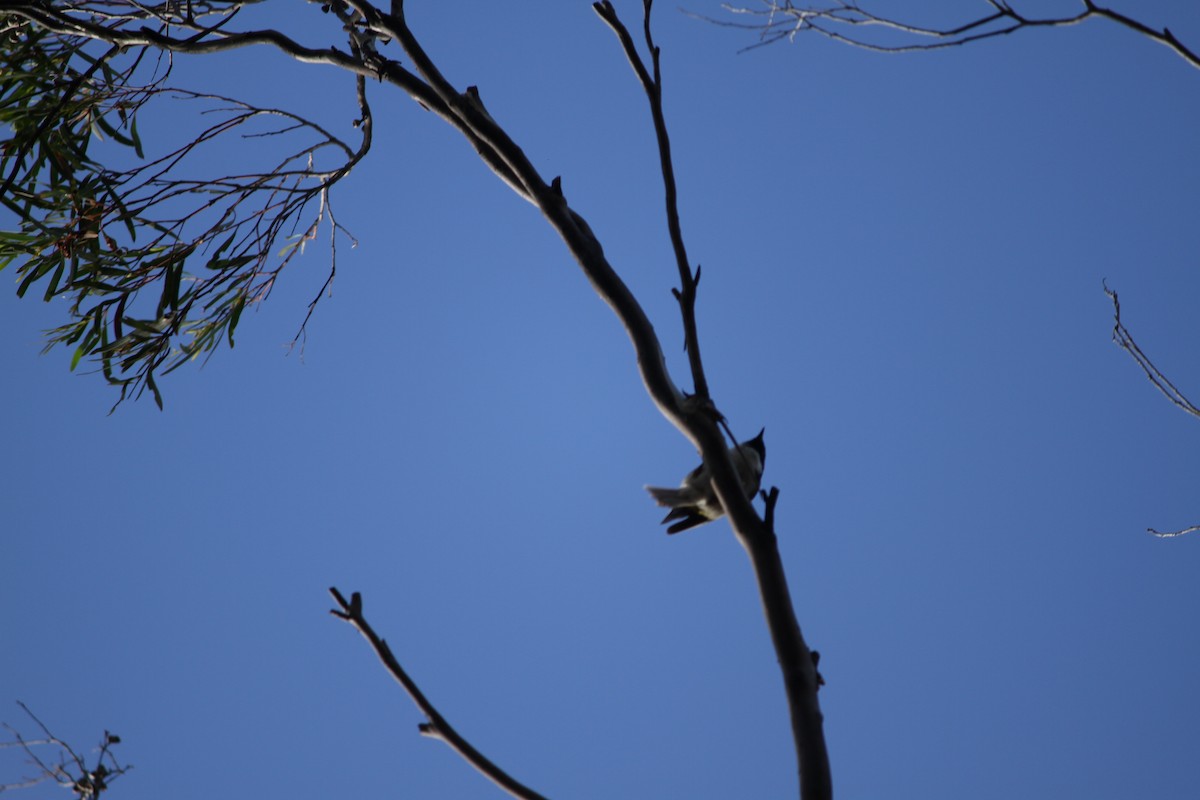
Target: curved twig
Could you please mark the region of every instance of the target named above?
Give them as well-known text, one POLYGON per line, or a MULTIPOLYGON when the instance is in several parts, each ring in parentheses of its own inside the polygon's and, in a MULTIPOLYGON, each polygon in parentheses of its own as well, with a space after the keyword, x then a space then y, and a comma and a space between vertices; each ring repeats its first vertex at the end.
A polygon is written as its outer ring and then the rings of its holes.
POLYGON ((1194 525, 1182 529, 1170 531, 1162 531, 1152 528, 1147 528, 1147 532, 1159 538, 1173 538, 1197 531, 1200 531, 1200 525, 1194 525))
POLYGON ((1106 283, 1103 284, 1104 291, 1113 303, 1114 321, 1112 340, 1129 354, 1142 370, 1154 387, 1177 407, 1189 414, 1200 417, 1200 411, 1173 383, 1166 375, 1161 372, 1139 347, 1121 320, 1121 311, 1117 292, 1108 288, 1106 283))
POLYGON ((487 758, 458 733, 454 727, 440 714, 402 667, 385 640, 378 636, 363 615, 363 605, 360 593, 353 592, 349 602, 335 586, 328 589, 340 608, 330 609, 331 614, 351 624, 367 640, 386 669, 401 685, 428 721, 418 727, 423 735, 443 740, 474 768, 509 794, 523 800, 546 800, 543 796, 517 781, 487 758))
MULTIPOLYGON (((1106 282, 1102 285, 1105 293, 1113 303, 1114 321, 1112 340, 1129 354, 1142 370, 1155 388, 1175 405, 1191 415, 1200 417, 1200 411, 1154 364, 1143 352, 1136 343, 1121 319, 1121 311, 1117 292, 1108 288, 1106 282)), ((1200 524, 1170 531, 1162 531, 1152 528, 1147 528, 1147 532, 1160 538, 1173 538, 1200 530, 1200 524)))

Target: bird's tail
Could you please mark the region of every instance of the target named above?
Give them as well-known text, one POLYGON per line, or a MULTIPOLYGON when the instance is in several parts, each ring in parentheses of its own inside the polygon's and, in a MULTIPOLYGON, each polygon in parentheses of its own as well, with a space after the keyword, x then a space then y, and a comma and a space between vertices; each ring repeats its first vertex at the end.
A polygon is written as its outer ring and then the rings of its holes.
POLYGON ((670 508, 694 504, 697 500, 695 491, 683 488, 670 488, 650 486, 644 487, 651 495, 658 505, 670 508))

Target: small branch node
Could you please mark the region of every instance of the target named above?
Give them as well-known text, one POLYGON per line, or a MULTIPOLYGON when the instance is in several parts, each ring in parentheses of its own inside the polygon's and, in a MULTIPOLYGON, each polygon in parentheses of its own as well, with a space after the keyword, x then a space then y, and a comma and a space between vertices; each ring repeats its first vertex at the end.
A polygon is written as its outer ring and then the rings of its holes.
POLYGON ((767 529, 773 536, 775 532, 774 521, 776 505, 781 491, 776 486, 772 486, 769 491, 760 491, 760 495, 763 499, 765 508, 764 513, 764 524, 767 529))

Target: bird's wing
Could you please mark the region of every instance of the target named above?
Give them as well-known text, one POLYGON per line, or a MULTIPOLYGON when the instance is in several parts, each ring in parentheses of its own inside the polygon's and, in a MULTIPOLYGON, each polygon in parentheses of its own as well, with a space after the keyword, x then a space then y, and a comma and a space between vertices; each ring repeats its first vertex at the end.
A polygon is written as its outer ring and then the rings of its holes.
MULTIPOLYGON (((672 513, 682 512, 681 516, 687 517, 667 529, 667 534, 674 534, 706 523, 712 521, 707 517, 693 510, 675 509, 672 513)), ((664 518, 663 523, 669 520, 664 518)), ((667 515, 669 519, 672 515, 667 515)))

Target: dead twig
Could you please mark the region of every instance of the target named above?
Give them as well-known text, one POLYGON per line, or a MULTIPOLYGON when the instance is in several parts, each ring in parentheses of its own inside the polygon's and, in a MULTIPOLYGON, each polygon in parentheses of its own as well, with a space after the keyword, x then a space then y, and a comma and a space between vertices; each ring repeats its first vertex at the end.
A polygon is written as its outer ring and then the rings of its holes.
POLYGON ((444 741, 470 765, 513 797, 523 800, 546 800, 541 795, 516 780, 481 753, 456 731, 452 725, 441 715, 403 668, 385 640, 378 636, 363 615, 362 595, 355 591, 348 601, 335 586, 328 589, 339 606, 329 612, 354 626, 369 643, 387 670, 401 685, 427 720, 419 725, 420 734, 444 741))

